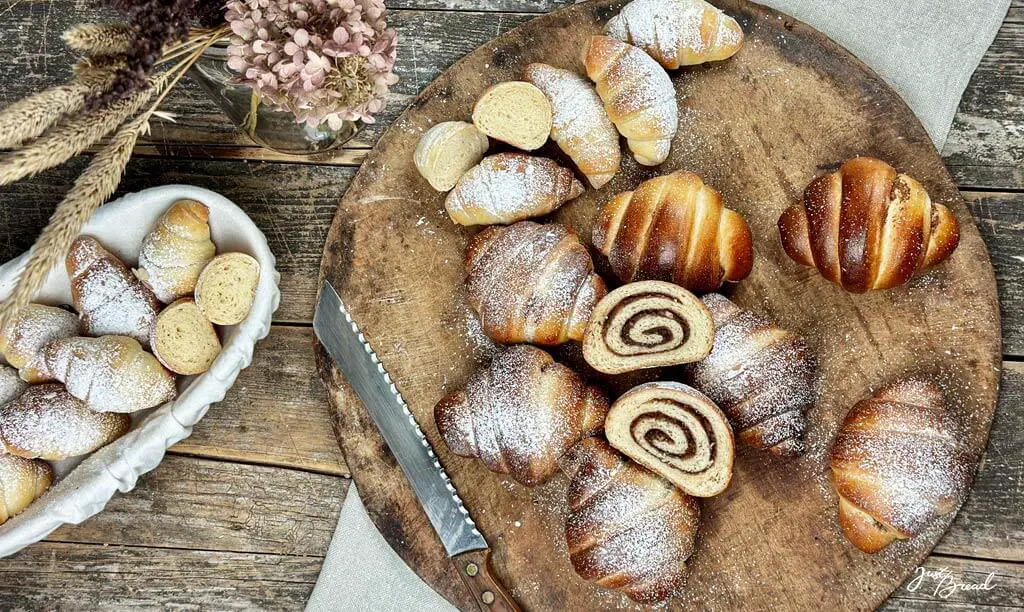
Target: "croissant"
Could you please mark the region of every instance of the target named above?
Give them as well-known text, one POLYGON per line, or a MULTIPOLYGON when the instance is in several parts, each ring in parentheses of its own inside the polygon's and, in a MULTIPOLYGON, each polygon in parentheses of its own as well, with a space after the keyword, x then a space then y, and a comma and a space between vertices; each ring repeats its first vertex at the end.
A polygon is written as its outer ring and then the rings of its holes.
POLYGON ((752 235, 746 221, 737 213, 724 207, 719 194, 705 184, 696 174, 680 171, 645 181, 635 191, 622 193, 603 207, 593 230, 592 239, 595 247, 608 257, 613 271, 624 282, 649 279, 669 281, 695 292, 715 291, 726 282, 736 282, 748 277, 753 265, 752 235))
POLYGON ((468 382, 466 388, 443 399, 435 407, 435 423, 449 450, 460 456, 481 459, 491 471, 507 474, 524 485, 532 486, 545 481, 558 470, 558 459, 580 439, 593 435, 601 430, 608 408, 607 399, 601 391, 584 383, 574 371, 557 363, 543 350, 526 345, 518 345, 503 351, 487 367, 477 370, 468 382))
POLYGON ((715 331, 711 314, 698 298, 686 290, 674 284, 660 281, 643 281, 622 286, 605 296, 594 309, 586 330, 583 345, 584 359, 595 369, 606 374, 616 374, 648 368, 683 364, 703 359, 711 350, 715 331))
POLYGON ((803 266, 816 267, 825 278, 854 293, 890 288, 907 282, 920 270, 939 263, 951 255, 959 244, 959 223, 947 207, 933 202, 921 184, 882 161, 867 157, 857 157, 844 163, 838 171, 815 179, 805 190, 802 203, 793 205, 783 213, 778 223, 782 244, 788 255, 803 266))
POLYGON ((144 238, 139 259, 139 266, 135 273, 139 279, 149 287, 160 301, 166 304, 193 293, 199 275, 205 266, 214 256, 216 248, 211 239, 208 208, 200 202, 189 200, 182 200, 173 204, 160 219, 154 229, 144 238))
POLYGON ((574 232, 559 224, 542 225, 526 221, 505 227, 490 227, 477 234, 471 241, 466 256, 468 301, 480 318, 483 330, 493 340, 500 343, 530 343, 544 345, 556 345, 571 340, 582 340, 594 306, 606 293, 604 282, 593 271, 593 263, 587 250, 574 232))
POLYGON ((43 363, 48 377, 64 383, 71 395, 83 401, 89 409, 99 412, 129 413, 159 405, 174 398, 177 394, 174 376, 163 367, 153 355, 144 351, 136 340, 123 336, 104 336, 99 338, 78 337, 56 340, 43 350, 43 363))
POLYGON ((671 70, 683 66, 727 59, 736 53, 742 45, 744 34, 737 21, 709 3, 702 0, 633 0, 605 25, 605 34, 613 38, 637 46, 645 51, 665 68, 671 70))
POLYGON ((0 365, 0 406, 1 406, 11 401, 20 395, 28 388, 28 384, 23 381, 18 375, 18 371, 13 368, 5 365, 0 365))
POLYGON ((573 567, 582 578, 604 588, 619 590, 637 602, 650 604, 666 600, 678 591, 686 577, 686 562, 694 551, 701 512, 695 500, 653 473, 625 459, 598 437, 583 440, 564 456, 561 468, 571 480, 566 498, 569 508, 566 524, 567 547, 573 567))
POLYGON ((749 446, 768 450, 778 456, 795 456, 804 451, 803 438, 807 423, 805 414, 815 402, 814 379, 816 369, 812 353, 803 338, 779 327, 765 317, 740 307, 719 294, 710 294, 701 298, 712 314, 716 330, 713 350, 704 360, 686 366, 686 372, 691 383, 712 399, 728 417, 741 442, 749 446))
POLYGON ((161 305, 153 293, 135 277, 127 266, 92 237, 80 236, 72 245, 66 260, 66 267, 71 286, 72 301, 79 314, 83 331, 90 336, 119 335, 132 337, 148 348, 150 333, 161 305))
POLYGON ((551 137, 572 160, 594 188, 600 188, 613 178, 620 168, 621 156, 618 134, 593 86, 583 78, 575 73, 541 63, 533 63, 526 67, 525 79, 540 89, 550 101, 554 111, 551 137))
POLYGON ((668 75, 660 65, 640 49, 605 36, 592 36, 583 53, 582 60, 589 78, 595 82, 597 92, 604 104, 609 117, 624 137, 637 162, 647 166, 656 166, 667 160, 678 126, 678 109, 674 87, 668 75))
POLYGON ((585 190, 570 170, 563 168, 550 159, 518 153, 500 153, 483 159, 479 164, 465 173, 445 200, 445 208, 453 221, 461 225, 505 224, 550 213, 567 201, 577 197, 585 190))
POLYGON ((931 380, 909 377, 886 386, 869 399, 857 403, 846 416, 831 451, 830 460, 833 484, 839 496, 839 519, 843 532, 852 543, 865 552, 875 553, 897 539, 907 539, 921 533, 931 521, 954 510, 963 499, 973 466, 960 440, 961 428, 948 409, 941 389, 931 380))
POLYGON ((0 408, 0 449, 24 458, 38 458, 55 461, 87 454, 126 434, 130 425, 130 417, 125 414, 93 411, 87 408, 84 403, 71 395, 59 384, 48 383, 32 386, 17 399, 0 408))
POLYGON ((49 488, 53 481, 53 470, 48 464, 41 460, 28 459, 5 453, 0 449, 0 525, 26 508, 49 488))
POLYGON ((29 383, 38 383, 50 380, 40 375, 36 367, 42 348, 56 339, 76 335, 78 331, 79 321, 75 315, 63 309, 39 304, 28 304, 7 321, 0 335, 0 351, 10 365, 18 369, 22 378, 29 383))

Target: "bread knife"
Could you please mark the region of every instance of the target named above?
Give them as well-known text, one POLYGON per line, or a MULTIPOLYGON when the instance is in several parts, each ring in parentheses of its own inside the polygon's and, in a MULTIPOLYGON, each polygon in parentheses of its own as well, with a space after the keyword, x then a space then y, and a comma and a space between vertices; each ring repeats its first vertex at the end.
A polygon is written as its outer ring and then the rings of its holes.
POLYGON ((346 308, 330 282, 325 282, 321 288, 314 316, 314 330, 317 337, 369 413, 413 489, 416 496, 460 577, 471 591, 481 611, 517 611, 521 610, 493 572, 489 545, 479 531, 451 481, 396 386, 346 308))

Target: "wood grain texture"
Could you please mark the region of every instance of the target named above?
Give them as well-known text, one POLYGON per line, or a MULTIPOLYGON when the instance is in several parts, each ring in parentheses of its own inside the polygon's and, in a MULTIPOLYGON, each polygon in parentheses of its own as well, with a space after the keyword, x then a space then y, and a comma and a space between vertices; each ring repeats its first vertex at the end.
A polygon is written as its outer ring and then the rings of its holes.
MULTIPOLYGON (((730 62, 675 74, 683 120, 669 163, 658 169, 643 169, 630 162, 606 189, 585 194, 554 215, 587 237, 598 204, 658 172, 683 168, 697 171, 751 222, 757 256, 754 272, 734 293, 735 300, 773 315, 785 327, 802 331, 817 353, 826 384, 812 420, 808 455, 790 465, 745 448, 739 453, 732 487, 723 495, 703 502, 706 518, 692 567, 691 585, 674 603, 702 607, 760 606, 869 608, 881 603, 940 537, 951 517, 938 521, 927 534, 873 558, 857 552, 840 536, 834 520, 835 498, 827 482, 824 458, 832 436, 847 408, 875 387, 903 373, 923 369, 942 378, 956 407, 971 423, 967 446, 981 454, 995 402, 999 360, 998 316, 993 273, 979 235, 944 166, 921 127, 894 93, 852 57, 804 25, 734 0, 723 4, 748 31, 748 43, 730 62), (790 262, 779 248, 775 220, 813 176, 858 153, 879 156, 921 180, 936 200, 953 206, 964 229, 960 249, 944 266, 904 288, 854 297, 790 262), (785 534, 786 545, 779 548, 767 534, 785 534)), ((495 569, 525 608, 602 607, 620 604, 620 598, 577 580, 561 549, 563 481, 528 490, 486 471, 480 464, 448 455, 430 422, 434 402, 461 384, 480 360, 463 294, 461 254, 472 231, 451 225, 441 208, 442 196, 430 190, 412 167, 411 155, 420 134, 437 121, 465 118, 476 96, 489 84, 517 77, 530 60, 577 68, 582 40, 612 13, 613 1, 581 4, 540 18, 470 54, 428 87, 367 158, 341 205, 328 239, 322 272, 339 291, 406 398, 495 551, 495 569)), ((339 439, 372 518, 400 555, 437 590, 462 607, 471 603, 409 490, 378 434, 321 353, 320 366, 339 414, 339 439)))

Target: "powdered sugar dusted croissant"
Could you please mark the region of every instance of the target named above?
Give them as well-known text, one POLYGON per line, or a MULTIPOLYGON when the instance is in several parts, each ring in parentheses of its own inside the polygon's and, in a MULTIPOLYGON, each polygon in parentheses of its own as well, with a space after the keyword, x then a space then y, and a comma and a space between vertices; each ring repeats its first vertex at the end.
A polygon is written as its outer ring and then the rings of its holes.
POLYGON ((557 363, 544 351, 526 344, 507 348, 487 366, 474 373, 464 389, 442 400, 435 408, 435 424, 450 450, 457 455, 481 459, 492 471, 508 474, 525 485, 540 484, 558 470, 557 460, 576 442, 601 430, 608 408, 607 399, 601 391, 584 383, 575 372, 557 363))
POLYGON ((209 209, 202 203, 192 200, 182 200, 174 203, 160 219, 154 228, 143 240, 138 267, 135 272, 139 279, 149 287, 160 301, 167 304, 192 293, 200 273, 217 251, 211 239, 209 220, 209 209))
POLYGON ((520 153, 501 153, 483 159, 478 165, 466 172, 446 198, 445 207, 453 222, 463 225, 505 224, 550 213, 567 201, 577 197, 585 190, 572 172, 549 159, 520 153))
POLYGON ((686 575, 685 563, 694 551, 700 515, 696 501, 665 480, 621 456, 602 439, 594 437, 583 440, 564 457, 561 468, 571 480, 567 496, 569 511, 566 521, 566 538, 572 566, 581 577, 604 588, 619 590, 639 603, 656 603, 669 598, 682 586, 686 575))
POLYGON ((593 263, 588 252, 574 232, 559 224, 542 225, 526 221, 505 227, 490 227, 477 234, 470 243, 466 256, 467 275, 466 280, 469 303, 480 318, 483 329, 490 338, 501 343, 531 343, 545 345, 557 345, 570 340, 581 340, 595 304, 607 292, 604 283, 593 271, 593 263))
POLYGON ((77 335, 79 324, 78 316, 59 308, 32 303, 27 305, 7 321, 0 335, 0 350, 10 365, 18 369, 22 378, 29 383, 44 382, 51 379, 38 373, 38 362, 42 349, 56 339, 77 335))
POLYGON ((799 455, 804 449, 803 438, 806 427, 806 413, 815 401, 814 382, 815 364, 810 350, 803 338, 779 327, 767 318, 738 306, 720 294, 710 294, 701 298, 712 314, 716 330, 712 352, 704 359, 686 367, 693 385, 711 397, 728 417, 742 443, 783 456, 799 455))
POLYGON ((83 332, 90 336, 119 335, 132 337, 148 348, 150 333, 161 305, 153 293, 131 273, 130 269, 116 256, 108 251, 95 239, 88 236, 81 236, 73 243, 66 259, 66 267, 71 286, 72 301, 80 316, 83 332))
POLYGON ((638 163, 649 166, 659 165, 667 159, 671 148, 671 143, 678 129, 678 108, 674 88, 668 75, 662 67, 642 50, 605 36, 592 36, 584 50, 582 59, 588 76, 596 85, 596 89, 605 106, 608 115, 621 134, 627 138, 628 145, 638 163))
POLYGON ((846 537, 864 552, 875 553, 897 539, 908 539, 922 532, 932 520, 952 511, 962 501, 973 466, 967 457, 960 438, 962 430, 947 407, 942 391, 934 381, 909 377, 882 388, 871 398, 857 403, 846 416, 832 449, 830 459, 833 483, 839 495, 839 520, 846 537))
POLYGON ((4 523, 27 507, 47 490, 53 482, 53 469, 43 461, 32 459, 28 459, 5 453, 0 449, 0 524, 4 523))
POLYGON ((825 278, 854 293, 893 287, 907 282, 920 270, 939 263, 951 255, 959 244, 959 224, 948 207, 933 202, 921 184, 910 176, 899 173, 887 163, 866 156, 848 160, 837 172, 816 178, 805 190, 802 203, 793 205, 783 213, 778 222, 782 243, 788 255, 803 266, 816 267, 825 278))
POLYGON ((640 47, 667 69, 727 59, 738 51, 743 41, 743 32, 736 20, 704 0, 633 0, 606 24, 605 32, 608 36, 640 47))
POLYGON ((737 282, 747 277, 753 266, 752 236, 748 225, 741 215, 724 207, 720 196, 694 173, 679 171, 645 181, 635 191, 622 193, 604 206, 600 213, 592 235, 594 246, 608 257, 613 271, 624 283, 639 280, 660 280, 669 281, 696 292, 715 291, 726 282, 737 282))

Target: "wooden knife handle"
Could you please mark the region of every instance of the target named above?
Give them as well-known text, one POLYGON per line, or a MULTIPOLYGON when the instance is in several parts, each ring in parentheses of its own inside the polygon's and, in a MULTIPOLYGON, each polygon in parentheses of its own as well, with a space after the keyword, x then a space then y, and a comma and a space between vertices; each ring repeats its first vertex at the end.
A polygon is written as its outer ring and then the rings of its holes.
POLYGON ((463 581, 472 592, 480 610, 484 612, 521 612, 521 609, 494 574, 491 562, 491 550, 480 550, 461 554, 451 559, 463 581))

